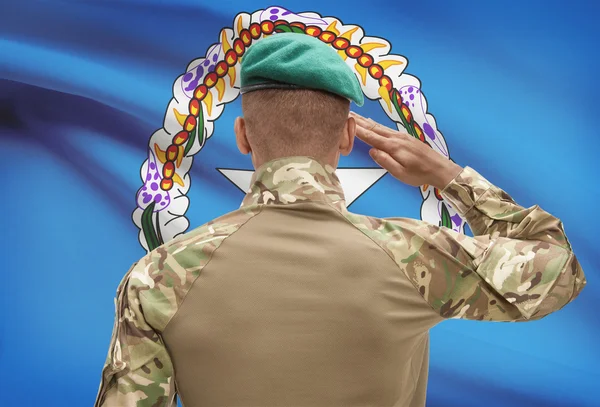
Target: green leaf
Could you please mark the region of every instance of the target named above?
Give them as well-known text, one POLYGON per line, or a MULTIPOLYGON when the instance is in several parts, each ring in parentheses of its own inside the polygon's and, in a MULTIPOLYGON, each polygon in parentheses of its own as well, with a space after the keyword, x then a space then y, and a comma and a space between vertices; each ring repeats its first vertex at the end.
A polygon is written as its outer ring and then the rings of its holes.
MULTIPOLYGON (((196 137, 196 133, 199 131, 198 126, 193 131, 189 133, 189 137, 186 145, 184 149, 184 154, 183 152, 184 157, 187 156, 188 153, 192 147, 194 142, 195 142, 196 137)), ((204 130, 205 129, 202 129, 202 133, 204 130)))
POLYGON ((154 200, 143 212, 141 219, 142 228, 148 247, 149 251, 156 249, 160 244, 152 220, 152 216, 155 205, 154 200))
POLYGON ((164 241, 161 232, 159 220, 159 216, 160 212, 156 212, 156 229, 158 241, 159 246, 160 245, 164 244, 164 241))
POLYGON ((450 217, 449 212, 444 202, 442 202, 441 219, 440 226, 444 226, 448 228, 452 228, 452 221, 450 217))
POLYGON ((295 33, 305 34, 304 29, 303 31, 300 27, 292 26, 291 27, 291 31, 295 33))
POLYGON ((282 25, 278 25, 275 29, 275 32, 281 33, 282 32, 286 32, 290 33, 293 32, 291 27, 290 26, 281 24, 282 25))
POLYGON ((201 148, 204 143, 204 126, 203 111, 202 106, 200 106, 198 115, 197 122, 195 129, 189 133, 189 138, 186 144, 184 151, 184 157, 186 156, 193 146, 196 138, 196 134, 198 134, 198 138, 201 148))
POLYGON ((413 136, 414 137, 418 138, 413 126, 407 121, 402 112, 401 109, 400 105, 397 100, 395 96, 392 96, 391 100, 402 122, 403 126, 409 134, 413 136))

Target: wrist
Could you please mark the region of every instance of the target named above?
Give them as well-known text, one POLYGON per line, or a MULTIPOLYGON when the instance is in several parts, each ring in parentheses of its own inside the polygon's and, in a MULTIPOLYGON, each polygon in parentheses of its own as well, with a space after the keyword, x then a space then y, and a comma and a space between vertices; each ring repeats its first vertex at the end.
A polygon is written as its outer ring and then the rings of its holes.
POLYGON ((435 178, 434 182, 429 183, 436 188, 441 191, 453 180, 461 173, 464 168, 450 160, 448 162, 442 169, 441 168, 435 178))

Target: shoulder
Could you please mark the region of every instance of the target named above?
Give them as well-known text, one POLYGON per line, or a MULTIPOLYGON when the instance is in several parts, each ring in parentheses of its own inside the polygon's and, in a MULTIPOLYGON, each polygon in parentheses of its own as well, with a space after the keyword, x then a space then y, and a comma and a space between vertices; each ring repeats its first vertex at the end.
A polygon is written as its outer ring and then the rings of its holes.
POLYGON ((346 219, 350 223, 381 248, 396 264, 400 265, 404 259, 410 255, 411 240, 420 229, 427 234, 427 223, 415 219, 407 218, 381 218, 354 213, 345 210, 341 213, 346 219))
POLYGON ((228 213, 212 220, 202 225, 187 233, 176 236, 174 239, 155 250, 158 254, 167 255, 176 259, 184 259, 186 255, 182 255, 185 251, 194 252, 203 252, 218 247, 221 241, 233 234, 249 220, 260 213, 262 207, 259 205, 251 205, 228 213))
POLYGON ((344 211, 343 214, 345 218, 368 237, 373 240, 381 246, 387 251, 396 251, 402 247, 398 245, 398 242, 404 242, 409 237, 419 234, 429 234, 433 233, 437 230, 435 226, 424 221, 410 218, 397 217, 391 218, 381 218, 344 211))
POLYGON ((129 293, 137 296, 140 302, 146 309, 146 316, 155 328, 162 330, 175 313, 194 282, 200 275, 202 270, 210 261, 214 253, 225 240, 261 211, 261 205, 241 208, 214 219, 196 228, 189 232, 178 236, 149 253, 137 262, 128 272, 121 285, 127 284, 129 293))
POLYGON ((419 251, 437 253, 441 250, 453 253, 458 252, 458 246, 463 247, 468 253, 480 253, 484 248, 479 241, 464 234, 444 226, 436 225, 419 219, 399 217, 381 218, 356 214, 348 212, 344 216, 366 235, 376 242, 387 252, 397 260, 401 260, 403 255, 409 255, 419 251))
POLYGON ((435 272, 434 264, 450 261, 455 261, 468 264, 470 254, 481 253, 485 247, 478 241, 444 226, 438 226, 423 220, 403 217, 381 218, 356 214, 348 212, 344 216, 385 252, 409 278, 415 287, 423 286, 423 280, 429 280, 431 273, 435 272))
POLYGON ((440 228, 430 223, 418 219, 397 217, 391 218, 381 218, 345 212, 345 216, 352 224, 377 245, 393 261, 400 275, 404 275, 414 290, 414 294, 423 300, 422 305, 424 310, 432 315, 437 322, 439 314, 428 302, 426 298, 427 291, 432 281, 432 274, 435 270, 436 247, 432 245, 430 239, 440 228))

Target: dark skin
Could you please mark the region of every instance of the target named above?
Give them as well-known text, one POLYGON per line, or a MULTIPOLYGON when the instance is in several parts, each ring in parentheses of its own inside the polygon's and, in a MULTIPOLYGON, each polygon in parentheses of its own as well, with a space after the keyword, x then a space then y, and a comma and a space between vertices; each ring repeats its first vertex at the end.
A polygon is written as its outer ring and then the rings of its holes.
MULTIPOLYGON (((398 180, 412 186, 431 185, 442 190, 461 172, 463 168, 415 138, 406 133, 389 128, 351 111, 336 149, 326 153, 325 163, 337 168, 340 155, 349 155, 353 147, 355 135, 364 142, 372 147, 369 152, 374 161, 398 180)), ((238 148, 242 154, 251 154, 253 164, 256 169, 270 158, 262 157, 260 151, 254 151, 248 140, 244 118, 238 117, 235 122, 234 129, 238 148)))

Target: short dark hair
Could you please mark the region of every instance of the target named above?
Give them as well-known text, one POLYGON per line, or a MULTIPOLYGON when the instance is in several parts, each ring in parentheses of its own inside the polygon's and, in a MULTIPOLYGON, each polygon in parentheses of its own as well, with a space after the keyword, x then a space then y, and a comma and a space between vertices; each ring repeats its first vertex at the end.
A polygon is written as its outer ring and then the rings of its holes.
POLYGON ((242 95, 242 108, 246 126, 247 137, 251 147, 267 160, 284 156, 299 155, 305 155, 320 158, 330 153, 338 144, 350 110, 350 101, 340 96, 325 91, 306 89, 263 89, 242 95))

